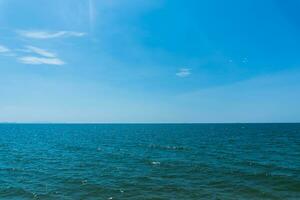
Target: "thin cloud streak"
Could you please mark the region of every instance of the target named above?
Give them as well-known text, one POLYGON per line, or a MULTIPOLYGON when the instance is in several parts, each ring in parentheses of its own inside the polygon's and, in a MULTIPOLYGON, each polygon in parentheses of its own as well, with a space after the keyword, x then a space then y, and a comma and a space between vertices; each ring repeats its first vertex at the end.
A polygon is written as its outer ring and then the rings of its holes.
POLYGON ((19 61, 20 62, 24 64, 40 65, 44 64, 49 65, 63 65, 65 64, 64 61, 63 61, 58 58, 47 58, 39 57, 29 56, 25 56, 27 57, 22 57, 18 59, 19 61))
POLYGON ((13 57, 16 56, 13 52, 12 50, 7 47, 3 45, 0 45, 0 55, 3 56, 13 57))
POLYGON ((65 37, 82 37, 86 35, 87 34, 83 32, 67 31, 58 31, 54 32, 44 31, 33 31, 24 30, 20 31, 17 31, 18 34, 23 37, 34 39, 51 39, 65 37))
POLYGON ((5 46, 1 45, 0 46, 0 53, 9 53, 10 51, 10 49, 5 46))
POLYGON ((51 58, 55 58, 56 56, 56 54, 48 51, 47 50, 32 46, 26 46, 26 50, 29 52, 32 52, 38 54, 38 55, 51 58))
POLYGON ((95 12, 94 5, 95 7, 94 2, 93 0, 89 0, 89 21, 90 31, 93 31, 94 27, 95 19, 95 12))
POLYGON ((177 76, 181 78, 187 77, 191 75, 191 70, 187 68, 183 68, 179 69, 180 70, 176 73, 176 77, 177 76))

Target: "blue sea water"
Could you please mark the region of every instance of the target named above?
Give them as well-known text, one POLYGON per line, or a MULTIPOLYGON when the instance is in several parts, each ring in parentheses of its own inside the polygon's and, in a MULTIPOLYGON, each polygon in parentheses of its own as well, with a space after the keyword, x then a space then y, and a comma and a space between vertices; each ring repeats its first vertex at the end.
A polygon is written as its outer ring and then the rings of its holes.
POLYGON ((300 124, 113 124, 79 124, 75 125, 61 124, 0 124, 0 199, 64 199, 68 200, 79 199, 89 200, 98 199, 200 199, 248 199, 300 199, 300 124))

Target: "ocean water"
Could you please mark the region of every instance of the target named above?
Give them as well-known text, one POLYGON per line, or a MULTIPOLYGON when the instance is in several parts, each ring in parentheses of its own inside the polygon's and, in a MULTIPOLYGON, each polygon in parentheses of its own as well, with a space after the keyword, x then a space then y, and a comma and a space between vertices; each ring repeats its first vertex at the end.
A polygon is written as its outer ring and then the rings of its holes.
POLYGON ((152 124, 121 124, 117 125, 101 124, 80 125, 30 124, 0 124, 0 199, 11 199, 15 200, 30 199, 80 199, 84 200, 103 199, 162 199, 211 199, 215 200, 238 199, 292 199, 296 200, 300 199, 300 124, 152 124))

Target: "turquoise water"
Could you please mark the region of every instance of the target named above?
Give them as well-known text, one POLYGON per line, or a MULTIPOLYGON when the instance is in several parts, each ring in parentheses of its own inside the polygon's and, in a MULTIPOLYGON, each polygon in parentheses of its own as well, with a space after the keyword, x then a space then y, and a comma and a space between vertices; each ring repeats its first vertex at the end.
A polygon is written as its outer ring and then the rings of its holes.
POLYGON ((142 125, 62 125, 48 124, 40 125, 0 124, 0 199, 126 199, 256 199, 300 199, 300 124, 238 124, 142 125))

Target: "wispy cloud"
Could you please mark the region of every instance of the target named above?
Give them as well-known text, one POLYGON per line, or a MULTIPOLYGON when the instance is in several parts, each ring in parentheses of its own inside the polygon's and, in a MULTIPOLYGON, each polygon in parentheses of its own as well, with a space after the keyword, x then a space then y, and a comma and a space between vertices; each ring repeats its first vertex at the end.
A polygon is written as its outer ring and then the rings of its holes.
POLYGON ((244 58, 243 58, 242 62, 244 63, 248 63, 248 58, 246 57, 244 58))
POLYGON ((26 47, 25 51, 28 52, 30 52, 38 54, 38 55, 50 58, 55 58, 56 56, 56 54, 48 51, 49 50, 42 49, 37 47, 31 46, 26 46, 26 47))
POLYGON ((42 57, 28 56, 24 56, 26 57, 21 57, 18 59, 21 63, 25 64, 40 65, 44 64, 49 65, 63 65, 65 64, 64 61, 63 61, 58 58, 46 58, 42 57))
POLYGON ((23 49, 18 50, 27 54, 32 54, 30 55, 24 55, 19 57, 18 60, 19 62, 24 64, 41 65, 45 64, 46 65, 64 65, 65 63, 64 61, 57 57, 58 56, 54 53, 44 49, 32 46, 25 46, 25 48, 23 49))
POLYGON ((7 47, 3 45, 0 45, 0 55, 3 56, 15 56, 14 52, 10 49, 7 47))
POLYGON ((183 68, 179 69, 180 70, 176 73, 176 77, 177 76, 182 78, 187 77, 191 75, 191 70, 187 68, 183 68))
POLYGON ((25 64, 40 65, 44 64, 49 65, 63 65, 66 63, 65 62, 58 58, 55 53, 50 52, 44 49, 39 48, 32 46, 28 46, 27 45, 25 49, 13 50, 9 49, 9 48, 2 45, 0 45, 0 55, 5 56, 11 56, 16 57, 17 60, 21 63, 25 64), (22 55, 18 55, 17 56, 16 51, 23 52, 23 57, 22 55), (25 56, 24 53, 31 54, 37 54, 35 55, 31 55, 25 56))
POLYGON ((8 48, 2 45, 0 45, 0 53, 9 53, 11 50, 8 48))
POLYGON ((89 22, 90 30, 93 30, 95 21, 95 9, 94 0, 89 0, 89 22))
POLYGON ((24 30, 20 30, 22 31, 17 31, 18 34, 23 37, 34 39, 51 39, 65 37, 81 37, 86 35, 87 34, 83 32, 67 31, 58 31, 54 32, 46 31, 40 31, 24 30))

